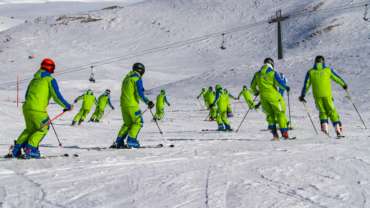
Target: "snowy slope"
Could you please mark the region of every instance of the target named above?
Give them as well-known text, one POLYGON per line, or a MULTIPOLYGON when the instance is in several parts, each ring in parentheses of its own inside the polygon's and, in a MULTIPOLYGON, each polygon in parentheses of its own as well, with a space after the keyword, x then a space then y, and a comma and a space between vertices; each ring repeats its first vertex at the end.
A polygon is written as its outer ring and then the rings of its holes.
MULTIPOLYGON (((102 124, 85 123, 78 127, 69 127, 73 115, 77 113, 79 106, 55 123, 65 148, 59 148, 51 130, 40 148, 45 155, 65 153, 78 153, 81 157, 25 161, 0 161, 0 206, 7 207, 292 207, 369 207, 369 196, 370 192, 368 172, 370 167, 369 132, 363 129, 352 107, 339 87, 333 87, 335 102, 343 118, 346 140, 337 140, 315 135, 303 108, 297 100, 306 71, 311 67, 314 55, 321 54, 327 57, 327 61, 347 80, 354 100, 368 123, 370 115, 368 103, 370 86, 370 78, 367 72, 369 49, 369 23, 362 20, 364 8, 329 11, 332 7, 355 4, 362 1, 328 0, 324 1, 262 0, 247 1, 239 0, 149 0, 108 3, 99 8, 94 3, 80 3, 76 12, 59 13, 63 3, 47 3, 56 8, 51 16, 38 17, 33 14, 22 16, 16 8, 11 15, 26 18, 27 22, 0 33, 0 114, 0 123, 5 127, 0 132, 0 152, 5 153, 8 147, 25 126, 20 108, 15 105, 16 94, 14 82, 18 74, 23 81, 20 86, 22 98, 29 79, 36 70, 41 59, 46 56, 54 58, 57 63, 58 81, 67 99, 71 100, 88 88, 92 88, 98 95, 107 88, 113 89, 112 96, 116 111, 108 110, 102 124), (284 72, 290 81, 293 125, 296 129, 290 133, 298 137, 296 141, 270 142, 270 133, 261 130, 266 127, 263 112, 251 112, 239 133, 202 133, 201 129, 216 129, 216 123, 203 121, 207 114, 195 98, 201 88, 220 83, 236 95, 244 84, 249 85, 253 74, 266 56, 276 57, 276 37, 275 25, 268 24, 267 19, 278 9, 282 9, 284 13, 291 14, 303 11, 324 11, 315 14, 289 19, 283 23, 284 33, 285 59, 276 63, 278 70, 284 72), (144 82, 150 98, 154 100, 156 93, 162 88, 167 89, 171 106, 167 110, 166 119, 159 123, 165 133, 162 137, 147 112, 144 116, 145 123, 140 138, 141 144, 175 144, 175 148, 110 151, 91 150, 87 147, 105 147, 111 144, 122 123, 119 107, 119 93, 122 79, 135 61, 142 61, 147 67, 144 82), (226 50, 221 50, 222 35, 217 35, 192 44, 185 40, 223 31, 257 22, 257 24, 239 32, 225 34, 226 50), (90 65, 95 65, 96 85, 88 82, 90 65), (182 46, 148 52, 147 50, 178 42, 182 46), (100 61, 119 56, 119 61, 100 61), (109 9, 101 9, 114 5, 120 5, 109 9)), ((246 111, 246 104, 236 100, 233 104, 235 117, 230 120, 235 129, 246 111)), ((317 125, 318 117, 312 98, 308 96, 311 112, 317 125)), ((56 115, 62 109, 52 104, 49 110, 50 116, 56 115)))

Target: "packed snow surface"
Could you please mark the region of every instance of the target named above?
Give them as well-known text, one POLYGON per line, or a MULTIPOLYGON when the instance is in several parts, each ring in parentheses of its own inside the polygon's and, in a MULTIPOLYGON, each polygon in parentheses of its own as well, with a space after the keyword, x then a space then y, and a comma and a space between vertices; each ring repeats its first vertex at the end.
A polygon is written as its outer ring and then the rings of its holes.
MULTIPOLYGON (((71 120, 78 111, 80 104, 54 123, 64 147, 59 147, 52 129, 42 142, 40 149, 43 155, 56 155, 68 153, 71 157, 34 160, 0 160, 0 207, 178 207, 210 208, 223 207, 337 207, 347 208, 370 207, 370 132, 364 128, 345 93, 339 86, 333 85, 335 103, 343 121, 345 138, 338 140, 314 132, 305 110, 298 100, 305 74, 312 67, 314 57, 319 54, 325 55, 327 64, 331 66, 347 81, 352 99, 362 114, 365 122, 369 123, 370 76, 368 72, 370 49, 370 23, 364 20, 365 7, 353 7, 365 1, 327 0, 252 0, 149 0, 131 1, 68 2, 35 1, 31 4, 9 4, 17 1, 2 1, 0 25, 0 123, 3 128, 0 132, 0 154, 6 154, 10 145, 24 129, 22 109, 16 105, 16 78, 20 80, 20 101, 22 101, 28 83, 44 56, 55 59, 57 67, 55 76, 65 97, 70 102, 90 87, 98 96, 107 88, 112 89, 112 100, 116 110, 107 109, 102 123, 84 123, 80 126, 70 127, 71 120), (297 140, 272 142, 262 110, 250 112, 239 133, 202 132, 201 129, 217 129, 216 122, 204 121, 208 113, 196 98, 202 88, 219 83, 230 90, 233 95, 238 95, 243 85, 248 85, 264 58, 270 56, 276 59, 276 69, 285 74, 291 87, 290 99, 293 130, 289 133, 297 140), (149 98, 154 100, 160 89, 166 89, 171 106, 166 109, 165 119, 158 123, 165 133, 161 136, 149 113, 144 114, 145 123, 139 138, 142 145, 175 144, 173 148, 119 150, 98 150, 93 147, 107 147, 112 144, 122 123, 119 105, 121 81, 134 62, 145 63, 147 70, 143 80, 149 98), (276 25, 267 22, 278 8, 291 17, 283 22, 285 59, 278 61, 276 57, 276 25), (95 84, 89 83, 90 65, 94 65, 95 84), (223 39, 226 50, 220 49, 223 39)), ((232 102, 234 117, 230 119, 235 130, 248 109, 241 100, 232 102)), ((318 129, 319 120, 311 94, 308 94, 308 107, 318 129)), ((62 109, 52 102, 49 108, 50 117, 57 115, 62 109)))

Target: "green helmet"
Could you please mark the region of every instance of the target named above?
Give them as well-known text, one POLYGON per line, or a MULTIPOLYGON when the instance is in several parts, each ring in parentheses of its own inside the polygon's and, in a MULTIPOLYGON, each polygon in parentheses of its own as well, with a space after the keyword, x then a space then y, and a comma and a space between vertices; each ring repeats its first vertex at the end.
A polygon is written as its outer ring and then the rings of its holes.
POLYGON ((163 89, 161 89, 160 93, 165 94, 165 90, 163 89))
POLYGON ((215 90, 219 90, 223 88, 222 87, 220 84, 216 84, 215 88, 217 89, 215 90))
POLYGON ((90 89, 89 88, 86 92, 86 94, 90 94, 91 96, 93 93, 94 92, 90 89))

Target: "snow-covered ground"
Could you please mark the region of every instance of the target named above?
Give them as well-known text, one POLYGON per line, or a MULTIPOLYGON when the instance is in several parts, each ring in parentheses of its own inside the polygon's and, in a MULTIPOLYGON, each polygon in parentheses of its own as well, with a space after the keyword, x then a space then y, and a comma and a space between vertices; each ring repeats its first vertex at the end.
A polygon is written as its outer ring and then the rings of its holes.
MULTIPOLYGON (((79 153, 80 157, 24 161, 20 160, 0 161, 0 207, 223 207, 369 207, 370 187, 370 132, 363 127, 341 87, 333 86, 335 102, 342 117, 346 138, 342 140, 330 139, 322 135, 315 135, 302 105, 297 101, 306 71, 312 66, 314 56, 321 54, 327 57, 327 62, 335 68, 349 84, 349 89, 365 120, 369 124, 370 76, 368 72, 370 49, 369 39, 370 23, 363 20, 365 7, 331 11, 332 8, 344 5, 350 6, 363 1, 329 0, 321 1, 297 0, 158 0, 132 1, 116 2, 87 2, 79 3, 51 2, 44 4, 2 5, 0 11, 8 11, 6 24, 10 25, 11 15, 22 20, 18 26, 11 25, 0 33, 0 124, 4 127, 0 132, 0 152, 4 153, 24 127, 21 109, 16 107, 16 76, 21 78, 20 92, 22 101, 29 80, 44 57, 53 57, 57 63, 56 76, 65 97, 70 101, 90 87, 98 94, 111 87, 115 111, 108 110, 101 124, 84 123, 78 127, 69 127, 71 120, 78 110, 79 106, 54 123, 65 148, 60 148, 51 129, 40 148, 44 155, 79 153), (203 121, 207 114, 195 98, 202 88, 220 83, 236 95, 243 85, 249 85, 253 74, 266 56, 276 57, 276 25, 267 24, 267 19, 281 8, 286 15, 304 11, 322 11, 318 13, 287 19, 283 24, 285 52, 285 60, 275 62, 277 70, 285 73, 290 82, 293 125, 295 129, 291 133, 298 140, 270 142, 271 133, 263 131, 266 127, 263 112, 251 112, 239 133, 202 133, 200 129, 215 129, 217 124, 203 121), (144 82, 149 97, 153 100, 160 89, 165 88, 172 106, 168 108, 164 121, 159 123, 165 134, 160 135, 148 112, 144 116, 145 124, 140 136, 141 144, 175 144, 174 148, 128 150, 93 150, 88 147, 108 147, 115 138, 122 123, 119 107, 120 86, 123 77, 138 60, 147 66, 144 82), (221 50, 222 35, 215 35, 198 42, 188 40, 225 31, 249 24, 246 30, 225 34, 225 50, 221 50), (50 12, 46 13, 23 13, 21 9, 5 10, 11 6, 50 12), (96 84, 88 83, 90 65, 95 65, 96 84)), ((233 104, 235 117, 231 119, 233 128, 237 127, 246 111, 246 104, 236 100, 233 104)), ((318 117, 310 94, 308 103, 317 126, 318 117)), ((50 117, 57 114, 62 110, 53 103, 49 109, 50 117)))

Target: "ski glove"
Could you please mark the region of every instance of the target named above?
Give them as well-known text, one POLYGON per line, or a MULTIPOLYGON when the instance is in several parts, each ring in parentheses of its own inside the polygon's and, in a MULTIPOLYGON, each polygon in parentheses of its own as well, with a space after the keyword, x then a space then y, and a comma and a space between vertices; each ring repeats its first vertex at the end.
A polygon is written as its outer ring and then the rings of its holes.
POLYGON ((73 105, 71 105, 70 108, 67 108, 63 109, 63 112, 70 111, 73 109, 73 105))
POLYGON ((147 104, 149 109, 151 109, 155 106, 153 102, 151 101, 149 101, 148 104, 147 104))
POLYGON ((256 104, 255 107, 256 110, 260 107, 261 103, 262 102, 260 102, 256 104))
POLYGON ((300 96, 299 99, 300 102, 302 102, 306 103, 307 102, 304 97, 305 96, 300 96))
POLYGON ((291 91, 290 90, 290 87, 288 86, 285 87, 287 92, 291 91))
POLYGON ((345 84, 343 87, 344 90, 347 90, 348 89, 348 85, 345 84))

